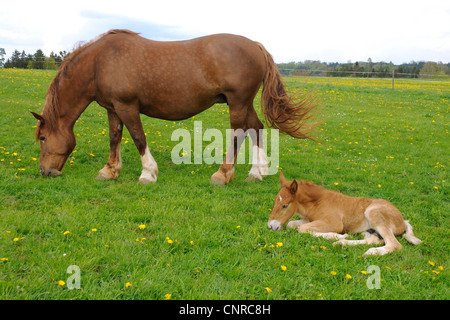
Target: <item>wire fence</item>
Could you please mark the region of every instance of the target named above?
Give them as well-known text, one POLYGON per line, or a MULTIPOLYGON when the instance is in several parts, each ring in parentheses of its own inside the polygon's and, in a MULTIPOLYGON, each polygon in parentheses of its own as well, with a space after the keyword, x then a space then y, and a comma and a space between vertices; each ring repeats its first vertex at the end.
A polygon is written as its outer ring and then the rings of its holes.
POLYGON ((313 70, 293 69, 279 68, 280 72, 283 76, 305 76, 312 77, 316 76, 323 77, 340 77, 344 76, 349 77, 372 78, 388 78, 392 77, 397 78, 442 78, 447 79, 450 77, 446 75, 427 74, 419 73, 408 73, 393 71, 380 72, 374 71, 352 71, 330 70, 313 70))

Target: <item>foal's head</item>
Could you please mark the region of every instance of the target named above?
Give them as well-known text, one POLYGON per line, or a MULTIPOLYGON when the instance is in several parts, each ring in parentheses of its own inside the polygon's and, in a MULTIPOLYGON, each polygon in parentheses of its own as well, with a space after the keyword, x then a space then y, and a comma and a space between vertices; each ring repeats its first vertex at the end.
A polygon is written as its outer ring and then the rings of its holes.
POLYGON ((268 225, 269 229, 276 230, 280 230, 282 226, 286 224, 289 220, 295 213, 297 209, 295 201, 296 193, 298 189, 298 183, 295 179, 291 182, 287 181, 281 172, 279 181, 282 187, 281 189, 275 197, 274 201, 274 205, 273 209, 269 218, 268 225))
POLYGON ((280 179, 281 189, 276 196, 274 200, 274 206, 271 214, 269 218, 268 227, 273 230, 280 230, 289 220, 294 214, 298 214, 302 217, 306 217, 317 201, 323 197, 325 189, 310 182, 302 180, 300 181, 294 180, 290 182, 286 180, 283 174, 281 172, 280 179))
POLYGON ((36 130, 36 138, 40 143, 40 171, 43 176, 59 176, 64 165, 69 156, 75 147, 76 143, 74 132, 70 126, 51 124, 43 116, 32 112, 33 116, 39 121, 36 130))

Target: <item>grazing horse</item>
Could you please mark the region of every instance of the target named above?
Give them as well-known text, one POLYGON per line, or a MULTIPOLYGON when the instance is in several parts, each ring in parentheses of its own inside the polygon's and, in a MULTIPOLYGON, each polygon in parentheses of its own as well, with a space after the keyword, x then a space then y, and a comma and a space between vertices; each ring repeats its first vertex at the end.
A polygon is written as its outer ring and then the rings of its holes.
POLYGON ((415 245, 421 244, 421 240, 414 236, 411 226, 408 221, 403 220, 402 213, 391 203, 382 199, 373 199, 361 197, 350 197, 318 186, 310 182, 293 180, 292 182, 287 181, 281 172, 280 177, 281 189, 275 197, 273 209, 268 222, 268 227, 273 230, 280 230, 294 214, 298 214, 302 219, 288 222, 288 227, 296 229, 301 233, 310 233, 314 236, 321 237, 331 240, 338 240, 333 245, 385 244, 384 246, 372 248, 365 252, 363 256, 374 255, 383 255, 401 249, 402 246, 395 236, 403 234, 406 240, 415 245), (347 234, 341 234, 346 232, 355 233, 363 233, 366 237, 362 240, 346 240, 347 234))
MULTIPOLYGON (((216 103, 228 103, 232 132, 230 149, 218 171, 211 178, 212 183, 224 185, 234 178, 234 166, 241 142, 249 129, 257 130, 264 128, 253 107, 253 100, 263 82, 262 110, 268 125, 296 138, 309 138, 310 126, 302 121, 311 117, 311 111, 316 105, 313 94, 307 93, 296 103, 286 92, 280 74, 271 56, 261 44, 240 36, 227 34, 218 34, 185 41, 161 42, 148 40, 129 30, 111 30, 80 47, 64 60, 49 87, 42 114, 32 113, 38 121, 35 136, 40 142, 40 171, 43 176, 58 176, 76 144, 73 128, 76 121, 91 102, 95 101, 107 110, 109 123, 110 151, 107 163, 99 172, 97 179, 117 179, 122 167, 120 149, 123 127, 127 127, 141 157, 143 170, 139 179, 141 183, 156 182, 158 167, 147 145, 140 115, 175 121, 189 118, 209 108, 216 103)), ((267 156, 264 152, 261 138, 253 140, 254 162, 247 180, 261 180, 268 172, 267 156)))

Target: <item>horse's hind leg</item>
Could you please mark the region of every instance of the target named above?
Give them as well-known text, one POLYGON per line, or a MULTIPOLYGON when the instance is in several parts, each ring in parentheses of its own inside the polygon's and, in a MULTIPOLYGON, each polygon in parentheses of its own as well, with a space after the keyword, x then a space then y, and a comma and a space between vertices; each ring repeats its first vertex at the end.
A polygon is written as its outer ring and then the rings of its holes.
POLYGON ((123 124, 115 112, 108 110, 109 127, 110 147, 110 152, 107 164, 100 170, 98 175, 96 179, 103 180, 118 179, 121 170, 122 162, 120 152, 120 144, 122 136, 123 124))
POLYGON ((253 150, 254 152, 253 157, 254 165, 247 180, 262 180, 263 176, 267 175, 268 169, 267 158, 262 147, 262 139, 259 139, 259 129, 264 128, 261 122, 258 118, 253 106, 252 101, 243 103, 233 103, 233 99, 229 99, 227 97, 230 107, 230 121, 232 130, 230 147, 222 164, 219 169, 211 178, 211 183, 219 185, 225 185, 234 179, 234 168, 238 153, 242 143, 249 132, 252 132, 253 150))
POLYGON ((247 120, 249 128, 248 132, 251 138, 253 146, 253 152, 252 167, 250 171, 248 176, 245 181, 262 181, 263 177, 267 176, 269 169, 267 156, 264 150, 263 145, 263 133, 262 131, 263 125, 259 119, 253 107, 250 108, 247 120))

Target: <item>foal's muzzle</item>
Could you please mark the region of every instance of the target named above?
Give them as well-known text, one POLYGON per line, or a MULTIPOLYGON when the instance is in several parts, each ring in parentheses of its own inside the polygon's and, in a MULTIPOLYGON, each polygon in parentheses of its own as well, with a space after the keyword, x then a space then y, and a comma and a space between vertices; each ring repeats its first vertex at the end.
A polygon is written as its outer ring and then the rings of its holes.
POLYGON ((268 223, 268 228, 275 231, 279 231, 281 229, 281 225, 279 221, 275 220, 270 220, 268 223))

